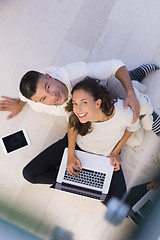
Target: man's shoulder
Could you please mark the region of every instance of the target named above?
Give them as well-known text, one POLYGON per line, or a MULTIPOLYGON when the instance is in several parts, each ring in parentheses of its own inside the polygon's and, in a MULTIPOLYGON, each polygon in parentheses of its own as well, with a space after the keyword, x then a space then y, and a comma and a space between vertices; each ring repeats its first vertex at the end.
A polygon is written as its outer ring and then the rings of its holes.
POLYGON ((43 69, 40 71, 41 73, 46 74, 48 73, 49 74, 56 72, 57 69, 62 69, 63 67, 62 67, 51 66, 47 67, 43 69))
POLYGON ((79 62, 73 62, 66 64, 62 66, 51 66, 43 68, 40 72, 43 73, 53 72, 57 70, 58 69, 64 69, 64 68, 68 69, 72 68, 83 67, 85 66, 85 62, 81 61, 77 61, 79 62))

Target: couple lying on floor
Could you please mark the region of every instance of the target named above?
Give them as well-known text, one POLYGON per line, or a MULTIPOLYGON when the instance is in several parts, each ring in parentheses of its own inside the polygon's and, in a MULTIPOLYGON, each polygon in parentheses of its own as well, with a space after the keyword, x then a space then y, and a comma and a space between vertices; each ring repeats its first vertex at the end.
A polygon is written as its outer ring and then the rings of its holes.
POLYGON ((143 129, 150 130, 152 129, 152 118, 153 110, 151 102, 148 96, 144 94, 135 88, 135 93, 140 105, 140 117, 136 122, 132 123, 133 113, 131 108, 124 109, 123 104, 124 95, 123 99, 113 98, 105 85, 101 84, 100 80, 87 77, 74 86, 71 93, 72 96, 65 109, 68 114, 68 134, 66 134, 64 138, 53 144, 43 151, 30 162, 27 165, 23 170, 23 175, 26 180, 32 183, 49 184, 55 184, 58 172, 58 168, 60 165, 63 154, 65 148, 68 147, 68 152, 67 171, 74 176, 77 174, 74 170, 81 170, 82 166, 80 161, 76 156, 75 149, 110 157, 110 162, 114 169, 109 191, 105 200, 105 205, 112 196, 114 196, 121 199, 126 191, 126 185, 121 166, 122 161, 120 152, 125 143, 133 147, 139 145, 143 138, 143 129))

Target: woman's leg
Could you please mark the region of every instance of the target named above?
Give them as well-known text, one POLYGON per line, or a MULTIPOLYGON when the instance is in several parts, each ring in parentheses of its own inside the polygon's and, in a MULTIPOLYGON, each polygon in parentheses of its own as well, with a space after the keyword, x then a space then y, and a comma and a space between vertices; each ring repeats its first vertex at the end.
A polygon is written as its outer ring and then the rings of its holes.
POLYGON ((68 146, 68 138, 67 133, 64 138, 53 144, 38 155, 30 162, 27 164, 23 170, 23 175, 26 180, 32 183, 37 184, 54 184, 58 173, 58 169, 55 168, 60 165, 64 150, 64 148, 68 146))
POLYGON ((127 191, 126 186, 126 185, 122 169, 121 170, 121 167, 119 171, 114 171, 113 174, 110 186, 109 191, 107 195, 107 196, 103 202, 106 205, 110 199, 111 197, 115 197, 119 199, 123 199, 122 198, 126 192, 127 191))

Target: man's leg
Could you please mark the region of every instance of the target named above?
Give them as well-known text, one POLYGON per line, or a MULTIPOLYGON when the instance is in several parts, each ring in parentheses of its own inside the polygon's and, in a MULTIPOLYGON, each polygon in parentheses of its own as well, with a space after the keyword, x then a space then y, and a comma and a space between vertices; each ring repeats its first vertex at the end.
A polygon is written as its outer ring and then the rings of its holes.
POLYGON ((64 138, 53 144, 38 155, 30 162, 27 164, 23 170, 23 175, 26 180, 32 183, 37 184, 54 184, 58 173, 58 169, 55 168, 60 165, 63 154, 64 148, 68 146, 68 138, 67 133, 64 138))
POLYGON ((154 64, 144 64, 139 67, 130 71, 129 70, 129 74, 131 78, 131 80, 136 80, 140 82, 147 76, 153 72, 160 69, 160 67, 154 64))
MULTIPOLYGON (((129 70, 129 74, 131 78, 131 80, 134 80, 140 82, 147 76, 153 72, 160 69, 160 67, 154 64, 144 64, 139 67, 130 71, 129 70)), ((109 78, 111 79, 108 79, 106 86, 108 89, 111 95, 115 98, 125 99, 126 97, 126 92, 123 86, 118 79, 114 78, 109 78)))
MULTIPOLYGON (((124 88, 121 83, 117 79, 113 78, 112 78, 107 81, 107 85, 106 85, 109 90, 110 94, 115 98, 125 99, 126 97, 126 92, 124 88)), ((153 111, 152 115, 153 115, 152 131, 158 136, 160 136, 160 116, 153 111)), ((147 97, 146 99, 146 107, 148 106, 147 97)), ((144 95, 146 94, 141 94, 144 95)))
POLYGON ((156 112, 155 114, 154 110, 152 114, 153 118, 152 131, 158 136, 160 137, 160 117, 156 112))

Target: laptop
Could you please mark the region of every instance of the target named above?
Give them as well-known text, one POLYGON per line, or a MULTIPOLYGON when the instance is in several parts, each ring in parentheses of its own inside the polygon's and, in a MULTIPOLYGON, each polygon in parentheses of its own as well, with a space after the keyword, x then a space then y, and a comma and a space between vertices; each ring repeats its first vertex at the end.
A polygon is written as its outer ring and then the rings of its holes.
POLYGON ((82 170, 80 171, 76 171, 79 175, 74 177, 70 175, 67 171, 66 166, 67 166, 68 148, 65 148, 62 159, 57 178, 55 188, 64 191, 76 194, 87 197, 93 198, 99 200, 104 200, 109 190, 111 180, 113 172, 113 166, 111 166, 109 158, 104 156, 89 153, 78 150, 75 150, 76 155, 79 159, 81 162, 82 166, 82 170))
POLYGON ((144 222, 143 221, 148 215, 152 209, 153 204, 155 203, 159 193, 160 193, 159 189, 151 189, 132 207, 129 213, 129 217, 138 225, 142 223, 140 222, 144 222))

